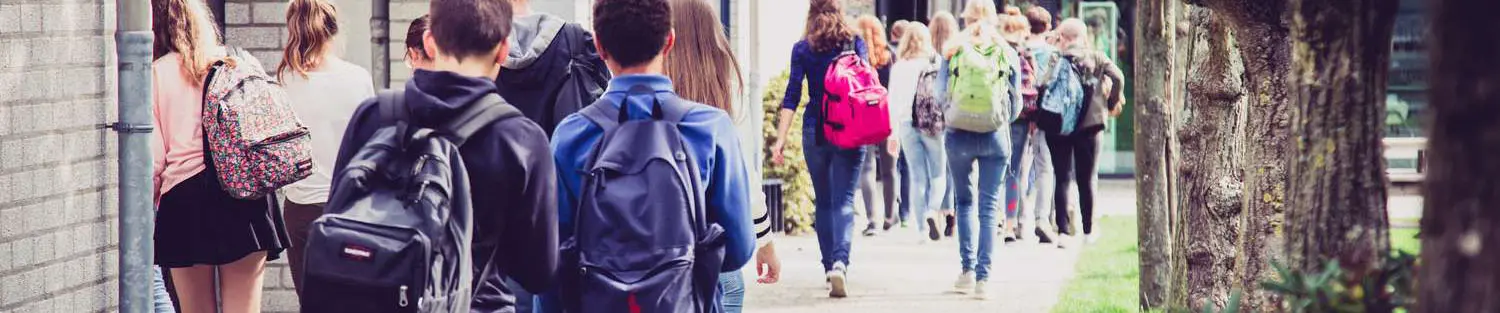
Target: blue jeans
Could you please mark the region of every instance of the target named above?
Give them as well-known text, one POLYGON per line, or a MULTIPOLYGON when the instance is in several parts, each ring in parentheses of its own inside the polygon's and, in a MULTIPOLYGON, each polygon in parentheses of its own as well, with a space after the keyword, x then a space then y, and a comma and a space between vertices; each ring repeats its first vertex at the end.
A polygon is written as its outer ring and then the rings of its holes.
POLYGON ((934 211, 942 209, 948 187, 948 172, 947 155, 944 145, 944 136, 927 136, 909 125, 903 125, 901 144, 904 154, 907 158, 911 185, 910 200, 914 213, 913 218, 918 226, 918 233, 926 233, 926 224, 923 219, 934 211))
POLYGON ((803 136, 804 153, 813 185, 815 212, 814 228, 817 235, 820 248, 822 265, 826 271, 832 269, 835 263, 841 262, 848 266, 854 223, 854 211, 853 204, 858 186, 865 148, 843 149, 828 143, 820 143, 817 138, 818 134, 814 128, 818 125, 817 121, 807 120, 804 124, 803 136))
POLYGON ((1016 220, 1022 210, 1025 187, 1023 188, 1027 175, 1028 166, 1022 162, 1023 156, 1027 154, 1026 149, 1030 133, 1030 123, 1018 122, 1010 126, 1011 151, 1005 185, 1006 189, 1006 219, 1011 220, 1016 220))
POLYGON ((978 281, 987 281, 998 223, 997 217, 1009 154, 1009 133, 1004 130, 986 133, 978 133, 949 129, 946 144, 950 167, 955 186, 956 217, 962 267, 965 272, 973 271, 978 281), (978 198, 976 207, 975 188, 971 175, 975 170, 976 162, 978 166, 978 198), (979 222, 977 256, 975 246, 976 230, 974 225, 976 214, 979 222))
POLYGON ((166 289, 162 274, 162 271, 160 267, 153 267, 154 272, 153 293, 154 313, 175 313, 176 311, 171 299, 170 295, 166 289))
POLYGON ((719 281, 722 299, 723 313, 741 313, 743 308, 745 293, 745 285, 742 272, 737 271, 732 272, 721 273, 719 281))

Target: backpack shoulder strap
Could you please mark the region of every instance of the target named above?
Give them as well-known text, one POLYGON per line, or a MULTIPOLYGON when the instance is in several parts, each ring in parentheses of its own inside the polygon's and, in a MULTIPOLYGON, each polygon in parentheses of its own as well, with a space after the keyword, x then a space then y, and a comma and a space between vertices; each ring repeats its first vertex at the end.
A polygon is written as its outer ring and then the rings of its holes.
POLYGON ((401 123, 408 121, 408 111, 404 103, 404 90, 400 89, 390 89, 380 91, 377 95, 377 108, 379 111, 379 120, 382 121, 382 125, 387 125, 401 123))
POLYGON ((521 112, 512 105, 506 102, 502 97, 495 93, 488 93, 440 128, 443 133, 447 135, 448 139, 457 146, 462 146, 466 140, 481 130, 495 122, 510 118, 522 116, 521 112))

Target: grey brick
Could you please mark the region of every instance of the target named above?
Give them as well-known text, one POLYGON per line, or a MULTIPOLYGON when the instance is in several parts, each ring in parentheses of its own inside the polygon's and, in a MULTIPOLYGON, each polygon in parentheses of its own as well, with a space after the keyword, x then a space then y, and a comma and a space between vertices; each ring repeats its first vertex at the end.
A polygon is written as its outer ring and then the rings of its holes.
POLYGON ((286 3, 283 1, 275 2, 260 2, 252 3, 253 22, 257 24, 285 24, 286 18, 286 3))
POLYGON ((270 312, 296 312, 300 311, 297 301, 297 297, 294 290, 268 290, 263 292, 262 299, 263 310, 270 312))
POLYGON ((225 3, 225 23, 231 25, 249 24, 251 20, 250 5, 242 3, 225 3))
POLYGON ((42 6, 35 4, 20 4, 20 20, 22 32, 34 32, 42 30, 42 6))
POLYGON ((282 41, 281 32, 281 28, 273 27, 229 27, 226 33, 227 42, 232 45, 247 49, 264 48, 280 48, 282 41))
POLYGON ((24 39, 10 40, 0 41, 0 72, 8 72, 22 68, 28 63, 26 61, 29 56, 27 47, 28 41, 24 39))
POLYGON ((0 33, 11 33, 21 31, 22 26, 21 13, 21 8, 17 5, 8 5, 0 4, 0 33))
MULTIPOLYGON (((423 2, 402 2, 398 3, 393 1, 390 6, 391 19, 396 20, 413 20, 420 16, 429 12, 429 3, 423 2)), ((403 33, 407 29, 408 25, 402 25, 398 28, 394 22, 391 28, 394 33, 403 33)))
POLYGON ((282 58, 282 50, 254 50, 250 52, 254 55, 267 71, 274 71, 276 67, 280 62, 282 58))

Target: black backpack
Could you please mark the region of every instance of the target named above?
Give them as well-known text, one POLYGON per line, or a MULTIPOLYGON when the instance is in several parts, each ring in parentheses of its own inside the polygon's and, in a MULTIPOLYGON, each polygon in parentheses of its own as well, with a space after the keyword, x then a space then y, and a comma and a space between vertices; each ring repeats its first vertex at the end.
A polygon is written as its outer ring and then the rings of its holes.
MULTIPOLYGON (((677 125, 694 105, 670 95, 653 95, 652 118, 635 120, 628 119, 629 104, 622 103, 616 108, 602 100, 582 110, 580 114, 605 130, 593 148, 583 171, 585 175, 574 219, 574 234, 563 243, 562 294, 566 313, 702 313, 723 312, 718 297, 718 276, 723 263, 725 242, 724 229, 710 220, 706 208, 705 189, 699 185, 699 169, 677 125)), ((638 86, 630 92, 635 95, 652 95, 652 90, 638 86)))
POLYGON ((495 94, 486 95, 445 125, 429 129, 411 125, 401 90, 380 92, 377 104, 386 127, 379 129, 358 151, 341 171, 340 180, 333 182, 332 194, 322 216, 312 223, 305 255, 305 283, 300 301, 303 312, 468 312, 473 294, 473 269, 471 250, 473 227, 469 180, 458 149, 468 137, 502 119, 522 116, 519 111, 495 94))

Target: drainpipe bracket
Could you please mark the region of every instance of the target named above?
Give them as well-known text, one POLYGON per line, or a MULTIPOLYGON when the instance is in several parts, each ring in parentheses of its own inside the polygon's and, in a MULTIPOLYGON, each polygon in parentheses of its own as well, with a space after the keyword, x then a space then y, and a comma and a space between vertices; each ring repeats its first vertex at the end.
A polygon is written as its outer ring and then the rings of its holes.
POLYGON ((99 125, 99 129, 109 129, 121 133, 150 133, 154 131, 154 127, 149 124, 134 124, 115 122, 116 123, 103 124, 99 125))

